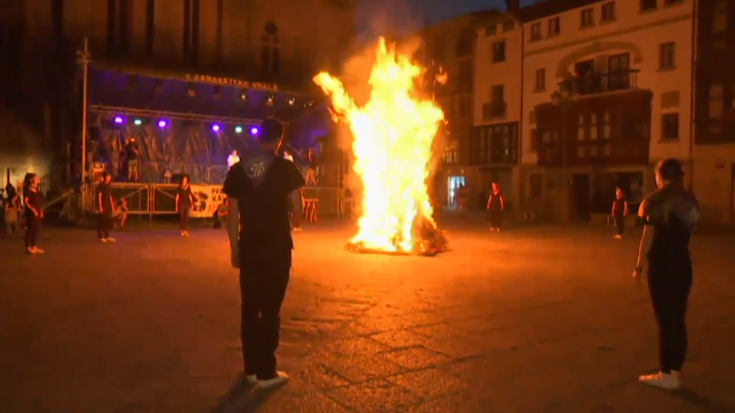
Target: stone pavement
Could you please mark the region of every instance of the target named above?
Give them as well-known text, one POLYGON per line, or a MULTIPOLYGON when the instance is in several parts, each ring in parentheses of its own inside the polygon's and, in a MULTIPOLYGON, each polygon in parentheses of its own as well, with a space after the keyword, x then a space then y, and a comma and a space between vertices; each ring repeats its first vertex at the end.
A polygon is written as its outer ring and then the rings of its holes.
POLYGON ((240 362, 237 276, 228 266, 227 241, 221 231, 200 229, 189 239, 179 238, 174 230, 133 230, 118 234, 116 245, 96 244, 92 231, 49 229, 44 235, 45 256, 23 256, 20 239, 0 241, 0 413, 295 412, 735 412, 735 359, 731 350, 735 321, 734 290, 728 286, 735 262, 733 236, 696 237, 693 244, 696 280, 689 307, 690 355, 685 371, 686 389, 674 395, 637 385, 637 374, 656 368, 656 333, 645 286, 635 286, 630 277, 638 241, 632 238, 617 242, 601 229, 533 227, 492 234, 475 225, 448 223, 452 251, 435 258, 356 255, 340 249, 353 231, 346 225, 325 224, 296 235, 295 265, 284 311, 280 364, 293 378, 286 386, 268 393, 237 387, 240 362))

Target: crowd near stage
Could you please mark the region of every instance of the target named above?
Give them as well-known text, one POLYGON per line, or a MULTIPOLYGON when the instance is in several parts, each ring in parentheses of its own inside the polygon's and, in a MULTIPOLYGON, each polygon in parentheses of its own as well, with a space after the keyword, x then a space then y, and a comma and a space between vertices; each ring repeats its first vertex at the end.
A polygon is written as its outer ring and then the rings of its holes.
POLYGON ((274 117, 286 124, 286 133, 282 150, 292 154, 294 161, 305 176, 314 168, 314 177, 303 191, 305 218, 314 221, 319 216, 341 216, 346 212, 344 182, 347 169, 344 152, 336 148, 331 138, 333 125, 324 106, 307 93, 293 91, 277 84, 196 74, 153 73, 130 68, 118 68, 101 64, 88 64, 86 83, 89 90, 87 106, 85 144, 81 157, 85 166, 86 178, 82 190, 82 205, 87 214, 94 212, 93 191, 103 173, 112 175, 112 197, 119 203, 125 202, 128 214, 149 217, 176 213, 175 199, 177 186, 183 177, 188 177, 197 200, 192 206, 190 217, 207 218, 214 216, 223 203, 222 185, 228 169, 227 160, 233 153, 246 154, 258 145, 259 124, 267 117, 274 117))

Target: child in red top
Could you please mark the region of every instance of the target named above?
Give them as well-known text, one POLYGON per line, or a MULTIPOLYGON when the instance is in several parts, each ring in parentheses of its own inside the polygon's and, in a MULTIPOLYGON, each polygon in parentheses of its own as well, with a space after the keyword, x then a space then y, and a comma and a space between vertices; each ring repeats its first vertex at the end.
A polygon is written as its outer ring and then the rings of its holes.
POLYGON ((492 190, 491 194, 488 199, 487 208, 490 212, 491 226, 491 231, 500 231, 502 222, 502 214, 505 206, 504 199, 500 191, 498 183, 492 182, 492 190))

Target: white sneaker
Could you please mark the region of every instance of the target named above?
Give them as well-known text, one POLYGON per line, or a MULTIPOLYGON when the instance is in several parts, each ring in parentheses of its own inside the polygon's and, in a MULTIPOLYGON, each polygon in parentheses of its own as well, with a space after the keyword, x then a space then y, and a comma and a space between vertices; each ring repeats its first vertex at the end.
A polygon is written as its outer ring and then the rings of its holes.
POLYGON ((36 254, 36 250, 33 248, 27 248, 26 251, 27 254, 36 254))
POLYGON ((245 377, 248 384, 255 384, 258 382, 257 377, 258 376, 254 374, 252 375, 246 375, 245 377))
POLYGON ((37 254, 43 254, 44 252, 45 251, 37 247, 33 247, 34 253, 37 254))
POLYGON ((494 227, 490 229, 491 232, 496 230, 494 227))
POLYGON ((302 227, 294 227, 293 230, 295 232, 300 232, 302 231, 302 227))
POLYGON ((104 243, 108 242, 107 241, 107 239, 105 238, 101 238, 100 237, 99 242, 104 243))
POLYGON ((654 374, 646 375, 642 375, 639 377, 639 381, 646 384, 663 389, 668 390, 674 390, 679 389, 681 385, 678 372, 673 371, 667 374, 668 373, 659 372, 654 374))
POLYGON ((116 240, 115 238, 109 237, 107 239, 106 237, 106 242, 115 242, 116 240))
POLYGON ((619 240, 622 239, 622 235, 618 235, 620 234, 616 235, 615 234, 614 238, 619 240))
POLYGON ((257 387, 263 389, 269 388, 280 385, 286 382, 290 377, 284 372, 278 371, 275 378, 267 380, 257 380, 257 387))

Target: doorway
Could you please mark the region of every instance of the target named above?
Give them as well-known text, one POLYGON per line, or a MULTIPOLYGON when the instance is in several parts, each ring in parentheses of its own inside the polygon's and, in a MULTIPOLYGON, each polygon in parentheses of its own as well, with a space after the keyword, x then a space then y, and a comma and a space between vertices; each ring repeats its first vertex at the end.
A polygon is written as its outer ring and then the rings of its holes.
POLYGON ((466 187, 466 178, 463 176, 449 176, 447 182, 447 205, 451 208, 455 208, 459 207, 458 201, 458 197, 459 193, 466 187))
POLYGON ((580 221, 589 222, 591 218, 590 201, 590 174, 574 174, 572 177, 571 200, 570 205, 571 209, 570 214, 571 219, 580 221))

